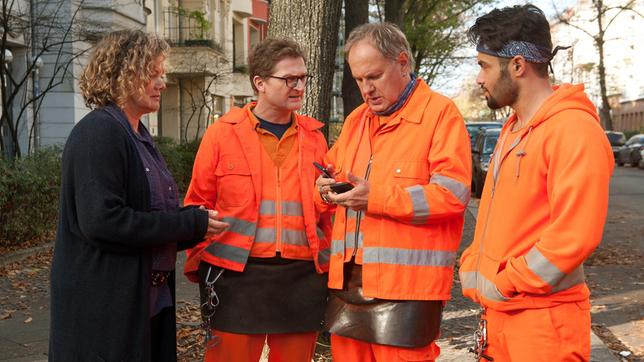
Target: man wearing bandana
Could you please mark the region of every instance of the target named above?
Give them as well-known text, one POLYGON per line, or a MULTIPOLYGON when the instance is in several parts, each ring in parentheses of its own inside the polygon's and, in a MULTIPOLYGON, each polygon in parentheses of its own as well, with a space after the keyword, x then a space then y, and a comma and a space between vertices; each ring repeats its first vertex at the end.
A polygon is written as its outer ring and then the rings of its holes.
POLYGON ((480 71, 476 81, 484 91, 488 106, 493 109, 508 106, 514 110, 501 132, 491 163, 481 201, 473 243, 463 252, 459 273, 464 294, 484 307, 477 337, 476 352, 480 360, 509 361, 588 361, 590 357, 590 316, 589 290, 584 280, 583 263, 600 242, 608 204, 609 182, 614 162, 610 146, 602 130, 595 108, 584 92, 583 85, 551 85, 548 76, 548 66, 558 47, 553 52, 548 22, 540 9, 530 4, 494 10, 479 18, 469 30, 469 37, 477 46, 480 71))
POLYGON ((454 104, 447 98, 432 91, 424 81, 411 72, 414 68, 408 43, 403 33, 394 25, 386 23, 371 23, 354 29, 345 46, 347 61, 365 102, 347 117, 338 140, 328 153, 325 160, 330 177, 318 177, 316 199, 320 212, 335 208, 329 276, 330 297, 325 320, 331 335, 331 347, 334 361, 433 361, 439 356, 439 348, 434 342, 438 336, 443 305, 450 297, 455 259, 462 231, 464 211, 470 197, 471 163, 469 141, 463 119, 454 104), (333 191, 338 180, 353 184, 353 189, 345 192, 333 191))

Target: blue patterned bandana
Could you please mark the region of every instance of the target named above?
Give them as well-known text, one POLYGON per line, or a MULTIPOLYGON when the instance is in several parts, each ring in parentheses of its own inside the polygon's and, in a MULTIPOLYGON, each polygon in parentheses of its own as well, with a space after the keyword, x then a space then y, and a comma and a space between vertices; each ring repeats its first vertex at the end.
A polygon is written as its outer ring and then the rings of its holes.
POLYGON ((396 102, 390 106, 387 110, 380 112, 373 112, 379 116, 388 116, 399 110, 405 104, 407 100, 410 96, 416 85, 417 75, 413 71, 410 75, 410 80, 406 87, 401 94, 396 102))
POLYGON ((549 63, 551 60, 560 49, 566 49, 570 47, 564 47, 558 46, 552 51, 549 49, 529 42, 521 41, 510 41, 501 50, 495 51, 490 49, 480 41, 477 45, 477 51, 483 53, 497 57, 506 58, 513 58, 514 56, 521 55, 529 62, 534 63, 549 63))

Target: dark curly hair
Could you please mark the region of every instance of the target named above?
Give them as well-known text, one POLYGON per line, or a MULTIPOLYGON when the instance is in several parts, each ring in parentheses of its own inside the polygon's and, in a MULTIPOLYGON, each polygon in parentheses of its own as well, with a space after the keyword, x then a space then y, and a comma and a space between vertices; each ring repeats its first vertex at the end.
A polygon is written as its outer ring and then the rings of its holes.
MULTIPOLYGON (((522 41, 529 42, 548 49, 552 50, 552 43, 549 23, 542 10, 531 4, 525 4, 527 5, 507 7, 500 9, 494 9, 489 13, 478 18, 473 26, 468 29, 468 36, 471 42, 475 44, 481 42, 493 51, 497 51, 501 49, 510 41, 522 41)), ((541 77, 548 77, 548 63, 531 63, 541 77)))

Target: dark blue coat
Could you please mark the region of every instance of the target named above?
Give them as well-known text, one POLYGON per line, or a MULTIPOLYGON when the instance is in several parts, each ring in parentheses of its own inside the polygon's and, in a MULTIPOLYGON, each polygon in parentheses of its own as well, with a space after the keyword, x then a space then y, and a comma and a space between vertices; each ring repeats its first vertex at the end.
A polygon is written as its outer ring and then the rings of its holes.
MULTIPOLYGON (((177 242, 179 249, 191 246, 202 239, 207 229, 208 217, 205 211, 194 208, 181 209, 175 212, 150 212, 150 192, 143 165, 134 144, 123 127, 105 111, 99 109, 91 112, 74 127, 67 141, 63 155, 59 221, 51 271, 51 321, 49 361, 150 361, 150 331, 149 292, 151 264, 150 247, 177 242)), ((164 320, 162 327, 172 329, 164 335, 172 336, 165 343, 175 343, 175 315, 164 320)), ((176 354, 163 359, 176 361, 176 354)), ((170 287, 174 294, 174 280, 170 280, 170 287)))

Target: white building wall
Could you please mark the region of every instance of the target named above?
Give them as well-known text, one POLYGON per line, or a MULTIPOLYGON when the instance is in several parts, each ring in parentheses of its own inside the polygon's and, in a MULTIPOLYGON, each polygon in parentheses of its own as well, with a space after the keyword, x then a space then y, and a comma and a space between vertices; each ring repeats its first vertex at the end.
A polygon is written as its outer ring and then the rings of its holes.
MULTIPOLYGON (((65 45, 63 52, 67 57, 63 56, 62 60, 57 60, 59 54, 50 54, 43 56, 44 66, 41 72, 41 88, 45 87, 54 75, 54 82, 59 82, 64 72, 55 70, 69 60, 69 54, 77 54, 85 52, 82 56, 73 61, 64 77, 64 81, 47 93, 44 97, 40 113, 39 145, 44 146, 64 143, 74 125, 82 119, 91 110, 85 106, 78 83, 82 71, 89 58, 88 49, 93 45, 87 42, 76 42, 65 45)), ((80 10, 77 6, 77 2, 70 0, 64 0, 65 2, 60 15, 71 19, 77 11, 76 19, 82 21, 87 30, 97 34, 104 34, 112 31, 126 29, 144 29, 146 20, 145 13, 141 0, 94 0, 86 1, 80 10), (91 18, 89 24, 84 23, 91 18)))

